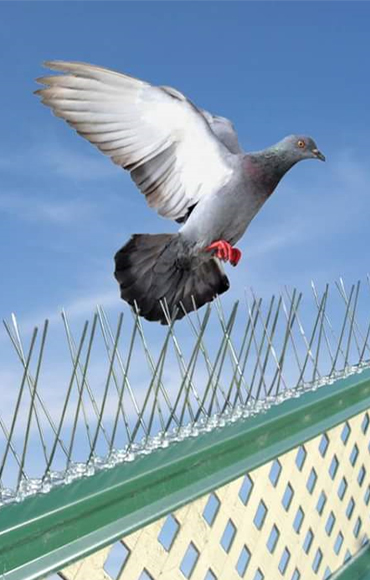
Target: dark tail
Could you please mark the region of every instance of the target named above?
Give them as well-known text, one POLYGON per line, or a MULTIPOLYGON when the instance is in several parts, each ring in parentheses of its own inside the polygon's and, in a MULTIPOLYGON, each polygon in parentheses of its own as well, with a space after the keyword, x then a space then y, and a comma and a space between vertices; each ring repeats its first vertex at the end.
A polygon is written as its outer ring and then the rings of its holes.
POLYGON ((202 306, 224 292, 229 288, 229 281, 217 259, 211 258, 205 261, 194 258, 191 259, 185 255, 183 242, 178 234, 136 234, 115 254, 115 276, 120 285, 121 297, 132 306, 136 304, 141 316, 151 321, 160 321, 163 325, 168 323, 161 303, 167 305, 170 317, 182 318, 184 314, 202 306))

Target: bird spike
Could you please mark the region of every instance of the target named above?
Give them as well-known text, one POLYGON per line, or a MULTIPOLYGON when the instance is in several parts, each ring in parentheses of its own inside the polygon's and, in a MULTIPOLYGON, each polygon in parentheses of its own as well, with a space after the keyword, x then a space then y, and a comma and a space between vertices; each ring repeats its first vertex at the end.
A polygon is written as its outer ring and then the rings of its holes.
POLYGON ((61 335, 55 321, 29 332, 22 330, 14 314, 9 322, 4 321, 5 333, 16 356, 6 362, 14 367, 6 369, 16 382, 6 393, 9 404, 0 413, 0 505, 73 479, 115 461, 133 459, 138 449, 149 451, 165 439, 180 433, 185 437, 195 425, 206 425, 217 417, 229 416, 241 409, 261 409, 261 402, 278 401, 369 365, 370 343, 370 321, 367 317, 370 285, 354 284, 348 289, 341 278, 336 284, 319 289, 312 283, 312 293, 305 297, 295 289, 284 288, 283 292, 266 299, 252 290, 246 297, 246 305, 228 305, 219 298, 199 311, 193 298, 194 313, 188 314, 181 303, 178 307, 184 314, 183 320, 175 322, 176 312, 171 313, 165 300, 160 304, 168 326, 144 323, 135 304, 130 318, 120 314, 114 331, 103 308, 98 306, 90 324, 87 320, 80 329, 69 320, 66 311, 62 311, 61 335))

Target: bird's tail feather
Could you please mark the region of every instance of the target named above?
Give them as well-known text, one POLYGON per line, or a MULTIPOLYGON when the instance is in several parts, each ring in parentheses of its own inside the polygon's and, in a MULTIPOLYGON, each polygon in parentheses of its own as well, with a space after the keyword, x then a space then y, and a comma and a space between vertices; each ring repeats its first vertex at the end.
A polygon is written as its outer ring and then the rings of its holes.
POLYGON ((140 315, 150 321, 159 321, 163 324, 168 324, 168 319, 165 314, 166 308, 170 317, 180 319, 184 314, 202 306, 224 292, 229 288, 229 281, 217 259, 211 258, 205 261, 187 258, 184 252, 183 242, 178 234, 136 234, 115 254, 115 276, 120 285, 121 297, 131 305, 137 307, 140 315))

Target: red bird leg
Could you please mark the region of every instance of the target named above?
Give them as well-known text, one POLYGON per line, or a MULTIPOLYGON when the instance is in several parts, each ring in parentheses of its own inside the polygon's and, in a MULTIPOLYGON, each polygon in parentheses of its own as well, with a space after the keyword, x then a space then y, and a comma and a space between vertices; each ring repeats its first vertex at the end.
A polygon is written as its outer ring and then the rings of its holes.
POLYGON ((215 252, 215 256, 220 259, 226 262, 230 260, 231 253, 232 251, 232 247, 229 243, 224 240, 219 240, 209 245, 205 250, 205 251, 209 251, 216 250, 215 252))
POLYGON ((218 240, 207 247, 205 251, 211 251, 216 250, 215 253, 216 257, 224 261, 229 261, 233 266, 237 265, 241 257, 241 252, 237 248, 233 248, 229 243, 224 240, 218 240))

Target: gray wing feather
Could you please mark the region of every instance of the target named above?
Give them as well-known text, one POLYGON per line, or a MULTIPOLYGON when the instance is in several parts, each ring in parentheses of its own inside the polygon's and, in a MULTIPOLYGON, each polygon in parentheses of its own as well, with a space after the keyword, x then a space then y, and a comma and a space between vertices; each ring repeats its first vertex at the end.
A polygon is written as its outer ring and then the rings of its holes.
POLYGON ((234 154, 238 154, 243 153, 243 151, 239 144, 238 139, 237 133, 232 122, 228 119, 224 117, 220 116, 214 115, 205 110, 199 110, 203 115, 207 121, 210 127, 213 132, 217 137, 227 148, 230 152, 234 154))
POLYGON ((180 220, 203 197, 213 194, 229 181, 233 173, 233 165, 229 162, 231 148, 218 139, 214 128, 220 124, 214 120, 211 125, 206 118, 182 93, 169 87, 155 87, 145 82, 120 73, 85 63, 57 61, 46 63, 47 67, 65 74, 45 77, 37 80, 45 86, 38 91, 43 103, 51 107, 55 115, 64 119, 80 134, 96 146, 115 163, 130 171, 134 181, 147 198, 148 204, 165 217, 180 220))

